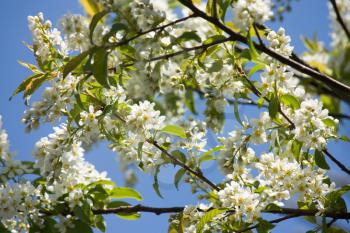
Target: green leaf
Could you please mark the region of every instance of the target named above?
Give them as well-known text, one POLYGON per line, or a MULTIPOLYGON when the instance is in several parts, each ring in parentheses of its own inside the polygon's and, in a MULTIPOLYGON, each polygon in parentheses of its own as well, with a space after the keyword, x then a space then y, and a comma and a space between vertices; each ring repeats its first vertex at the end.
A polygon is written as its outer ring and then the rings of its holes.
POLYGON ((295 110, 300 108, 300 104, 298 100, 295 96, 288 94, 284 95, 282 95, 281 98, 281 102, 288 106, 292 107, 295 110))
POLYGON ((23 91, 25 92, 24 96, 25 98, 28 94, 28 90, 29 92, 35 92, 30 90, 32 89, 36 89, 41 85, 38 85, 45 81, 45 77, 44 74, 40 73, 38 74, 34 74, 28 77, 18 86, 9 99, 11 100, 14 96, 23 91), (36 83, 37 83, 36 86, 38 87, 32 86, 36 83))
POLYGON ((136 220, 140 218, 142 216, 138 213, 116 213, 118 214, 114 214, 121 218, 125 220, 136 220))
POLYGON ((113 24, 111 29, 110 30, 107 34, 103 36, 103 42, 107 42, 109 38, 117 33, 118 31, 127 30, 128 28, 125 24, 117 22, 113 24))
POLYGON ((100 185, 106 185, 115 186, 115 183, 113 181, 109 180, 100 180, 95 182, 94 182, 87 185, 86 188, 87 189, 89 189, 95 186, 100 185))
POLYGON ((268 210, 266 211, 271 210, 280 211, 283 209, 281 207, 273 203, 268 204, 265 208, 265 210, 268 210))
POLYGON ((226 39, 226 37, 222 35, 216 35, 212 36, 207 39, 203 42, 204 45, 213 43, 217 41, 226 39))
POLYGON ((86 12, 89 16, 93 16, 94 15, 98 12, 100 11, 100 7, 96 1, 92 0, 80 0, 80 2, 86 12))
POLYGON ((205 225, 213 220, 213 218, 214 218, 220 214, 221 214, 227 211, 227 209, 223 208, 219 208, 217 209, 213 209, 207 212, 203 215, 198 223, 197 222, 196 229, 196 233, 201 233, 205 225))
POLYGON ((29 84, 32 80, 33 79, 37 78, 42 76, 43 74, 39 73, 41 74, 34 74, 26 78, 16 89, 12 94, 10 98, 10 100, 16 95, 21 92, 24 91, 29 84))
POLYGON ((138 150, 137 151, 138 157, 141 161, 142 155, 142 150, 144 142, 139 142, 138 145, 138 150))
POLYGON ((345 135, 341 136, 338 138, 346 142, 350 142, 350 138, 345 135))
POLYGON ((66 233, 93 233, 93 232, 90 226, 86 223, 80 220, 75 220, 73 223, 74 228, 68 228, 66 229, 66 233))
POLYGON ((108 11, 103 11, 96 13, 93 17, 90 23, 89 28, 90 32, 89 36, 91 44, 94 44, 93 39, 93 34, 96 27, 99 21, 107 14, 108 14, 108 11))
POLYGON ((335 130, 337 128, 337 124, 334 122, 335 121, 329 118, 322 120, 325 125, 329 127, 333 127, 335 130))
POLYGON ((195 107, 195 103, 193 93, 193 91, 189 90, 186 89, 185 96, 185 103, 187 107, 193 114, 197 114, 195 107))
POLYGON ((215 158, 212 154, 222 149, 223 148, 225 147, 223 146, 218 146, 214 148, 213 148, 210 150, 202 154, 200 158, 199 159, 199 164, 203 163, 205 161, 215 160, 215 158))
POLYGON ((161 132, 162 132, 173 135, 178 136, 182 138, 186 138, 186 134, 185 130, 181 127, 176 125, 169 125, 165 126, 162 130, 161 128, 161 132))
POLYGON ((85 58, 89 55, 90 51, 88 50, 89 51, 85 51, 78 55, 74 57, 64 66, 63 71, 63 78, 64 78, 71 72, 79 66, 85 58))
POLYGON ((49 73, 45 73, 47 74, 43 74, 43 75, 32 79, 26 87, 24 91, 24 97, 26 97, 32 95, 44 82, 49 80, 50 78, 49 73))
POLYGON ((159 189, 158 176, 160 170, 159 166, 157 166, 156 171, 154 177, 153 189, 154 189, 157 195, 161 198, 163 198, 163 196, 161 194, 159 189))
POLYGON ((6 228, 0 220, 0 232, 5 233, 12 233, 10 231, 6 229, 6 228))
POLYGON ((92 223, 91 222, 91 218, 93 217, 93 214, 88 204, 86 203, 85 203, 81 206, 76 206, 73 211, 74 215, 76 216, 82 221, 88 224, 92 223))
POLYGON ((327 233, 347 233, 349 232, 345 230, 338 227, 328 227, 330 228, 326 228, 324 232, 327 233))
POLYGON ((92 72, 97 82, 101 84, 102 86, 107 87, 109 86, 108 77, 107 63, 108 61, 108 52, 103 48, 98 48, 94 54, 93 59, 93 63, 91 69, 92 67, 92 72))
MULTIPOLYGON (((135 220, 139 218, 140 218, 140 214, 136 213, 117 213, 115 215, 123 219, 128 220, 135 220)), ((108 203, 107 207, 109 208, 113 208, 122 207, 130 206, 130 204, 126 202, 122 201, 113 201, 109 203, 108 203)))
POLYGON ((257 64, 251 68, 248 74, 248 77, 250 77, 254 75, 254 74, 260 70, 264 69, 265 67, 265 65, 261 64, 257 64))
POLYGON ((251 56, 252 60, 258 60, 259 55, 254 45, 254 43, 252 39, 252 35, 254 34, 254 30, 252 26, 251 26, 248 32, 247 39, 248 44, 249 48, 249 52, 251 56))
POLYGON ((243 126, 243 124, 239 114, 238 107, 238 102, 236 99, 234 102, 234 114, 236 119, 241 126, 243 126))
POLYGON ((315 162, 317 166, 323 169, 329 170, 329 168, 330 168, 325 159, 325 157, 322 152, 323 151, 315 150, 314 156, 315 162))
POLYGON ((95 220, 95 224, 98 229, 103 232, 107 231, 106 230, 106 223, 104 219, 103 215, 96 215, 95 220))
POLYGON ((218 10, 218 14, 220 18, 223 22, 225 21, 225 17, 227 10, 230 5, 231 1, 223 0, 218 0, 217 2, 218 6, 219 6, 217 10, 218 10))
POLYGON ((265 220, 261 219, 259 219, 259 223, 257 227, 257 229, 256 227, 258 233, 267 233, 271 232, 271 231, 275 226, 275 225, 265 220))
POLYGON ((177 190, 179 190, 178 186, 180 181, 186 172, 187 171, 183 168, 179 169, 175 175, 174 179, 174 183, 177 190))
POLYGON ((216 2, 217 1, 209 0, 207 2, 206 9, 206 13, 207 13, 212 16, 213 16, 215 15, 214 10, 215 9, 214 5, 216 2))
POLYGON ((299 161, 300 159, 300 154, 302 146, 302 143, 299 141, 295 140, 292 142, 291 149, 292 153, 296 160, 299 161))
MULTIPOLYGON (((56 221, 53 219, 49 217, 44 217, 44 225, 43 223, 44 228, 40 229, 40 232, 45 233, 59 233, 59 232, 58 228, 55 227, 56 221)), ((1 232, 3 232, 2 230, 1 232)))
POLYGON ((41 71, 40 72, 39 68, 32 64, 21 61, 18 61, 19 64, 29 69, 34 73, 40 73, 41 71))
POLYGON ((214 62, 210 64, 210 66, 207 70, 207 72, 211 73, 216 72, 218 72, 222 70, 223 66, 223 61, 221 60, 215 60, 214 62))
POLYGON ((142 200, 142 196, 135 190, 131 188, 127 187, 115 187, 117 188, 112 189, 110 193, 110 197, 113 198, 129 198, 134 199, 140 201, 142 200))
POLYGON ((185 32, 180 36, 176 39, 174 43, 180 43, 184 41, 187 41, 194 40, 200 43, 201 42, 201 38, 197 35, 196 31, 187 31, 185 32))
POLYGON ((123 206, 126 207, 124 206, 129 206, 131 205, 127 202, 123 201, 111 201, 113 202, 109 202, 107 205, 108 208, 115 208, 123 206))
POLYGON ((182 152, 179 150, 174 150, 176 151, 172 151, 171 154, 176 158, 181 161, 181 162, 186 163, 186 155, 182 152))
POLYGON ((273 97, 270 102, 268 108, 270 117, 273 119, 276 119, 279 109, 279 101, 277 97, 273 96, 273 97))

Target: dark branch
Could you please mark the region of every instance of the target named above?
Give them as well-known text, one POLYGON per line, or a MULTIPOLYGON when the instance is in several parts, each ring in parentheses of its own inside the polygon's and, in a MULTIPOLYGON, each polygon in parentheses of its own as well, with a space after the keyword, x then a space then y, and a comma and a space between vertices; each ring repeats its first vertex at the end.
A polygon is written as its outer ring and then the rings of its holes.
POLYGON ((349 175, 350 175, 350 170, 343 164, 338 160, 329 152, 327 151, 329 150, 325 149, 323 151, 327 156, 328 157, 343 171, 349 175))
MULTIPOLYGON (((290 215, 289 215, 279 218, 269 221, 271 223, 278 223, 292 218, 299 217, 300 217, 300 215, 294 214, 290 215)), ((235 233, 241 233, 252 230, 259 227, 260 225, 260 223, 256 224, 252 226, 245 228, 241 230, 235 231, 235 233)))
POLYGON ((172 26, 179 23, 187 20, 194 17, 198 17, 194 14, 192 14, 188 16, 171 22, 167 24, 154 28, 148 30, 143 32, 141 32, 132 37, 128 38, 116 43, 113 43, 107 46, 107 48, 113 48, 121 46, 127 44, 132 41, 140 37, 149 33, 157 31, 161 31, 170 26, 172 26))
MULTIPOLYGON (((350 87, 332 78, 327 75, 320 72, 316 69, 300 63, 295 60, 289 58, 279 54, 265 46, 255 43, 254 42, 255 47, 262 52, 263 52, 281 62, 299 71, 300 72, 310 76, 322 82, 336 91, 342 92, 344 95, 349 96, 350 94, 350 87)), ((200 10, 195 6, 194 6, 192 2, 188 0, 180 0, 178 1, 195 13, 195 14, 213 24, 222 30, 229 35, 234 41, 238 41, 245 44, 248 44, 247 38, 238 33, 233 31, 225 25, 215 18, 208 15, 200 10)))
MULTIPOLYGON (((257 97, 261 97, 261 93, 249 79, 246 75, 244 71, 240 68, 240 72, 245 80, 248 82, 253 92, 257 97)), ((290 125, 291 128, 295 128, 295 125, 290 119, 282 110, 280 106, 278 108, 279 113, 287 120, 290 125)), ((263 98, 268 102, 270 102, 270 100, 266 97, 263 98)))
POLYGON ((334 10, 336 14, 336 17, 338 22, 341 26, 347 36, 347 37, 350 42, 350 32, 345 23, 343 20, 343 19, 340 13, 337 5, 335 0, 330 0, 331 3, 334 10))
POLYGON ((207 184, 215 190, 218 191, 221 189, 218 187, 208 179, 200 172, 195 171, 184 163, 179 160, 172 155, 166 150, 158 144, 156 143, 158 142, 151 141, 147 141, 152 144, 164 153, 178 165, 197 177, 205 183, 207 184))
MULTIPOLYGON (((94 209, 92 210, 94 214, 105 214, 128 213, 133 213, 142 212, 153 213, 158 215, 168 213, 179 213, 183 211, 185 207, 152 207, 140 205, 136 205, 134 206, 122 206, 113 208, 103 209, 94 209)), ((277 210, 266 210, 262 211, 263 213, 278 214, 288 215, 290 219, 292 215, 295 216, 318 216, 318 210, 308 210, 288 208, 282 208, 277 210)), ((323 216, 335 219, 350 219, 350 212, 324 212, 323 216)), ((47 211, 40 211, 43 215, 50 216, 58 214, 47 211)), ((278 221, 283 221, 282 218, 274 220, 274 224, 278 221)), ((69 212, 70 213, 62 213, 65 214, 74 214, 69 212)), ((227 211, 230 212, 230 210, 227 211)))
POLYGON ((151 58, 148 60, 149 62, 154 61, 165 59, 168 59, 172 57, 177 56, 181 54, 186 53, 191 51, 203 49, 204 50, 212 46, 226 42, 231 41, 232 41, 232 39, 231 37, 227 37, 227 38, 220 39, 207 44, 205 44, 197 46, 185 48, 179 51, 172 53, 166 54, 151 58))
MULTIPOLYGON (((212 188, 217 191, 218 191, 221 189, 218 187, 201 173, 194 170, 181 161, 179 160, 171 154, 165 149, 155 141, 151 140, 148 139, 147 142, 151 144, 161 151, 162 152, 168 157, 176 164, 180 166, 186 170, 193 175, 197 177, 212 188)), ((126 123, 125 119, 122 118, 119 114, 115 114, 116 117, 124 123, 126 123)))
POLYGON ((165 208, 155 207, 151 207, 139 205, 134 205, 136 206, 122 206, 114 208, 104 209, 97 210, 93 210, 94 214, 106 214, 125 213, 131 213, 144 212, 153 213, 157 215, 168 213, 173 213, 182 212, 184 209, 184 207, 169 207, 165 208))

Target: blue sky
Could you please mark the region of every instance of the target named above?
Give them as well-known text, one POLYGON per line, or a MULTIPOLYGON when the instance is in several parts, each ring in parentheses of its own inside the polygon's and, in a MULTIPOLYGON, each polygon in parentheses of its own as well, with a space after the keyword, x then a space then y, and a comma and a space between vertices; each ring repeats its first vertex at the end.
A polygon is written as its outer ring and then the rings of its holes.
MULTIPOLYGON (((78 0, 61 0, 57 1, 37 0, 3 0, 2 5, 2 14, 0 14, 0 27, 2 31, 0 39, 1 48, 0 59, 1 74, 0 81, 0 113, 3 117, 4 126, 8 132, 11 143, 11 150, 18 154, 19 158, 29 160, 36 141, 52 131, 50 125, 45 125, 27 135, 24 131, 24 125, 20 122, 25 107, 22 99, 19 95, 9 102, 8 98, 23 79, 31 73, 18 64, 16 60, 21 60, 34 63, 33 57, 30 51, 23 45, 22 41, 31 42, 30 32, 27 27, 27 16, 36 14, 43 11, 46 18, 52 20, 54 26, 60 16, 67 12, 76 13, 81 13, 82 9, 79 4, 78 0)), ((278 29, 282 24, 285 28, 287 34, 291 35, 297 53, 304 51, 300 38, 301 34, 311 37, 315 32, 327 45, 329 41, 329 26, 327 0, 305 0, 298 2, 293 1, 293 12, 285 15, 285 21, 270 24, 271 28, 278 29)), ((182 185, 180 191, 176 191, 172 184, 174 169, 170 168, 162 172, 160 177, 162 194, 166 199, 160 199, 154 192, 152 188, 153 178, 149 176, 143 176, 136 188, 144 195, 143 204, 153 206, 171 206, 191 203, 196 205, 197 201, 192 197, 189 187, 182 185)), ((121 220, 114 216, 107 216, 108 232, 127 232, 131 233, 138 232, 150 233, 157 232, 166 232, 168 223, 166 215, 158 216, 150 214, 142 214, 141 219, 136 221, 121 220)), ((96 165, 98 171, 106 170, 111 178, 119 185, 123 185, 122 177, 119 172, 115 154, 109 151, 103 142, 87 153, 87 159, 96 165)), ((295 232, 306 231, 308 226, 304 221, 294 220, 277 227, 276 232, 295 232)), ((332 143, 329 147, 330 151, 347 164, 349 164, 350 160, 345 151, 350 145, 332 143)), ((349 126, 348 122, 342 126, 344 135, 349 126)), ((344 179, 341 173, 336 172, 331 175, 344 179)), ((252 108, 241 108, 242 111, 251 112, 252 108)), ((212 169, 208 164, 207 172, 212 169)))

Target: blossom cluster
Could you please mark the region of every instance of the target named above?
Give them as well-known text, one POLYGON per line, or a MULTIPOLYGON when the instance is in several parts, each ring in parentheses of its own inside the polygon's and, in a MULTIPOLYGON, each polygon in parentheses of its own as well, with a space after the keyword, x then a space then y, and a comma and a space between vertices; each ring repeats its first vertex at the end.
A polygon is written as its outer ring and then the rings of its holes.
MULTIPOLYGON (((159 29, 154 28, 190 14, 186 9, 180 13, 170 8, 168 1, 142 0, 130 1, 96 0, 97 5, 111 14, 100 20, 92 33, 90 17, 76 14, 68 14, 59 19, 58 28, 62 29, 62 34, 41 14, 28 17, 29 27, 32 32, 34 53, 39 61, 38 68, 28 65, 37 76, 51 85, 45 88, 41 99, 35 102, 25 111, 23 122, 31 129, 37 128, 42 121, 59 124, 49 136, 41 138, 36 144, 33 154, 35 162, 29 165, 12 159, 6 132, 0 127, 0 158, 2 163, 0 193, 0 220, 8 229, 27 230, 29 215, 34 222, 42 225, 40 209, 55 210, 55 205, 64 203, 69 212, 86 204, 92 207, 95 203, 83 187, 102 180, 109 181, 105 172, 100 172, 84 158, 84 151, 100 140, 107 140, 112 151, 118 154, 120 165, 131 184, 136 178, 130 169, 136 165, 144 172, 157 176, 160 167, 174 162, 166 156, 171 153, 178 156, 183 168, 190 168, 202 175, 201 164, 208 160, 217 160, 218 165, 227 178, 220 183, 217 191, 210 192, 207 185, 189 173, 184 172, 186 182, 191 183, 193 192, 204 191, 197 197, 209 200, 210 205, 187 206, 181 215, 184 232, 195 232, 200 219, 213 208, 234 210, 227 214, 220 214, 204 226, 204 230, 220 231, 221 224, 228 220, 238 223, 256 223, 269 205, 283 206, 285 202, 299 194, 299 201, 321 212, 326 211, 326 195, 335 190, 335 184, 329 181, 326 172, 318 167, 310 151, 323 151, 330 138, 336 138, 338 120, 331 117, 321 101, 308 94, 294 74, 294 70, 266 54, 255 54, 257 58, 252 61, 259 63, 251 72, 256 68, 260 69, 256 80, 244 72, 250 67, 232 42, 226 42, 198 50, 192 49, 222 37, 215 28, 199 17, 191 17, 181 23, 159 29), (242 127, 229 132, 228 137, 218 138, 221 145, 208 151, 209 134, 217 137, 230 126, 225 123, 227 105, 241 100, 254 102, 257 98, 259 107, 266 103, 270 111, 261 111, 257 118, 241 120, 236 105, 234 110, 236 118, 242 127), (34 173, 40 176, 38 183, 22 182, 9 184, 8 180, 27 173, 34 173), (293 142, 301 146, 298 156, 292 151, 293 142), (258 154, 256 147, 263 147, 266 153, 258 154), (6 195, 14 197, 12 202, 6 195), (219 153, 216 158, 211 153, 219 153), (75 64, 80 58, 80 64, 75 64)), ((233 10, 232 21, 244 34, 253 23, 262 24, 272 17, 272 2, 268 0, 237 0, 230 5, 233 10)), ((286 58, 292 57, 291 39, 281 27, 276 31, 266 28, 266 47, 286 58)), ((56 227, 63 233, 78 216, 58 216, 56 227)), ((346 15, 347 3, 342 8, 342 14, 346 15)))
POLYGON ((234 1, 233 10, 234 22, 236 26, 243 30, 247 30, 249 26, 253 23, 263 24, 266 21, 271 18, 273 14, 271 10, 271 4, 272 4, 270 0, 239 0, 235 2, 234 1))

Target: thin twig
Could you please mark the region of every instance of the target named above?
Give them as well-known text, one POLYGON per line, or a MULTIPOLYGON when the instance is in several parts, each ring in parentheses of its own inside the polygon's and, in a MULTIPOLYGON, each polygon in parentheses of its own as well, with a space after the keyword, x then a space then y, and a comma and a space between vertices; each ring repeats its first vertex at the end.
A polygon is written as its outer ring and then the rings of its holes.
POLYGON ((328 223, 327 224, 327 228, 331 227, 338 219, 333 219, 328 223))
POLYGON ((110 44, 105 47, 109 48, 113 48, 121 46, 126 44, 140 37, 149 33, 157 31, 161 31, 170 26, 172 26, 179 23, 187 20, 194 17, 198 17, 194 14, 192 14, 188 16, 171 22, 167 24, 154 28, 148 30, 143 32, 141 32, 131 38, 125 39, 119 42, 110 44))
POLYGON ((203 49, 204 50, 212 46, 226 42, 231 41, 232 41, 232 38, 228 37, 226 38, 220 39, 207 44, 205 44, 197 46, 192 47, 184 48, 182 50, 172 53, 166 54, 151 58, 148 60, 149 62, 154 61, 165 59, 168 59, 175 56, 192 51, 197 50, 203 49))
POLYGON ((347 36, 348 40, 350 40, 350 32, 345 23, 343 20, 343 19, 340 13, 337 5, 335 0, 330 0, 331 3, 334 10, 336 14, 336 17, 338 22, 341 26, 347 36))
MULTIPOLYGON (((257 97, 261 97, 261 93, 255 86, 249 78, 248 78, 243 70, 244 69, 239 68, 240 70, 240 72, 245 80, 248 82, 253 92, 257 97)), ((282 110, 280 106, 278 106, 278 110, 281 115, 287 120, 290 125, 291 128, 295 128, 295 125, 290 119, 282 110)), ((270 100, 266 97, 262 97, 268 102, 270 102, 270 100)))
MULTIPOLYGON (((293 215, 289 215, 279 218, 269 221, 271 223, 278 223, 292 218, 299 217, 301 216, 297 214, 291 214, 293 215)), ((241 230, 235 231, 235 233, 241 233, 252 230, 259 227, 260 225, 260 223, 258 223, 254 225, 243 229, 241 230)))
MULTIPOLYGON (((181 161, 179 160, 171 154, 165 149, 155 141, 153 140, 148 139, 147 142, 151 144, 161 151, 162 152, 168 157, 176 164, 180 166, 186 170, 190 173, 194 175, 207 184, 212 188, 217 191, 218 191, 221 189, 217 186, 207 178, 200 172, 198 172, 194 170, 181 161)), ((116 113, 115 116, 124 123, 126 123, 126 120, 122 118, 119 114, 116 113)))
POLYGON ((164 153, 178 165, 180 166, 203 181, 205 183, 206 183, 215 190, 218 191, 221 189, 217 186, 203 175, 202 173, 195 171, 191 168, 186 165, 186 164, 182 162, 172 155, 166 150, 157 143, 157 142, 148 140, 149 143, 153 144, 153 145, 164 153))
POLYGON ((343 164, 339 161, 326 149, 323 150, 323 151, 327 156, 328 157, 343 171, 349 175, 350 175, 350 169, 349 169, 343 164))

